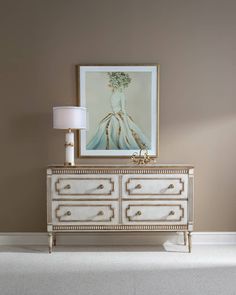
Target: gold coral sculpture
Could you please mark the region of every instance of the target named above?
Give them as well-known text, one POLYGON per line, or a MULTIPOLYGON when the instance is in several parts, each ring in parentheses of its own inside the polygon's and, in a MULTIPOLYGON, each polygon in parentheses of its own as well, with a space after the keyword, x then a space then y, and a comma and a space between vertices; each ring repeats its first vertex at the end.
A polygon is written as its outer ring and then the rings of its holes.
POLYGON ((139 153, 135 152, 131 157, 131 159, 134 164, 141 165, 149 164, 152 160, 153 161, 148 154, 148 150, 146 149, 140 149, 139 153))

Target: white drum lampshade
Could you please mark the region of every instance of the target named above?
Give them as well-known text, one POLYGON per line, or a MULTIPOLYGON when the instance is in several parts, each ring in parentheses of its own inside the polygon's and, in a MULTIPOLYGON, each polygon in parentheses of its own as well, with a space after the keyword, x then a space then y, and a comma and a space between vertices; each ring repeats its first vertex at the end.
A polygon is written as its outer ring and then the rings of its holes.
POLYGON ((82 107, 64 106, 62 107, 53 107, 53 128, 58 129, 86 129, 86 112, 87 114, 86 108, 82 107))
POLYGON ((60 107, 53 107, 53 128, 58 129, 66 129, 69 131, 66 133, 65 150, 65 165, 71 166, 75 165, 74 158, 74 134, 71 130, 80 129, 86 129, 86 118, 87 112, 86 108, 82 107, 66 106, 62 106, 60 107))

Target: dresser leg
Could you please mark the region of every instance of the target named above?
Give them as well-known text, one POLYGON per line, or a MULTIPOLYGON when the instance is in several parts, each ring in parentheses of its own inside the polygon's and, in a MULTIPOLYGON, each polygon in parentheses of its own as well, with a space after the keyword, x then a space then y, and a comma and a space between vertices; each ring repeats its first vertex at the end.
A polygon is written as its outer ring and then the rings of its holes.
POLYGON ((192 239, 191 232, 189 232, 188 235, 188 245, 189 253, 191 253, 192 249, 192 239))
POLYGON ((48 233, 48 237, 49 249, 49 253, 52 253, 53 241, 53 234, 52 233, 48 233))
POLYGON ((187 238, 188 232, 186 231, 184 231, 184 245, 186 246, 187 245, 187 241, 188 237, 187 238))
POLYGON ((53 236, 53 245, 55 248, 56 244, 56 233, 54 233, 53 236))

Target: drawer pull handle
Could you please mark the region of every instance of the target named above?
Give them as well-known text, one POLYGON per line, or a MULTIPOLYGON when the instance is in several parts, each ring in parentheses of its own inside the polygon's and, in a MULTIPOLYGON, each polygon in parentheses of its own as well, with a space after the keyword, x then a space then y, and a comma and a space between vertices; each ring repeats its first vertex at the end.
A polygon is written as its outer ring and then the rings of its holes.
POLYGON ((71 214, 71 211, 67 211, 66 214, 68 216, 72 215, 71 214))
POLYGON ((137 211, 135 215, 137 216, 141 216, 142 214, 142 212, 141 211, 137 211))
POLYGON ((99 211, 97 215, 99 216, 103 216, 104 214, 104 212, 103 211, 99 211))
POLYGON ((168 189, 173 189, 174 187, 173 183, 172 185, 171 183, 168 187, 168 189))
POLYGON ((141 189, 142 188, 141 184, 137 184, 135 188, 137 189, 141 189))
POLYGON ((104 187, 103 183, 102 185, 101 183, 98 187, 98 189, 103 189, 104 187))
POLYGON ((175 213, 172 209, 172 211, 170 211, 169 216, 174 215, 175 215, 175 213))
POLYGON ((72 187, 68 184, 63 188, 66 189, 70 189, 72 187))

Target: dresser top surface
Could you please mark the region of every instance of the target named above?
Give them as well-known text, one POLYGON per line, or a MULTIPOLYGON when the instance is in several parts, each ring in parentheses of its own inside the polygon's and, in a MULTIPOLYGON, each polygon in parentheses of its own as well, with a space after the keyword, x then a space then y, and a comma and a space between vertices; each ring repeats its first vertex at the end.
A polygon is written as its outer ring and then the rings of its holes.
POLYGON ((163 168, 170 169, 193 169, 194 167, 193 165, 183 164, 156 164, 138 165, 124 164, 120 165, 114 164, 84 164, 71 166, 59 165, 55 164, 57 165, 50 165, 46 168, 51 169, 55 168, 58 169, 105 169, 103 168, 110 169, 165 169, 163 168))

